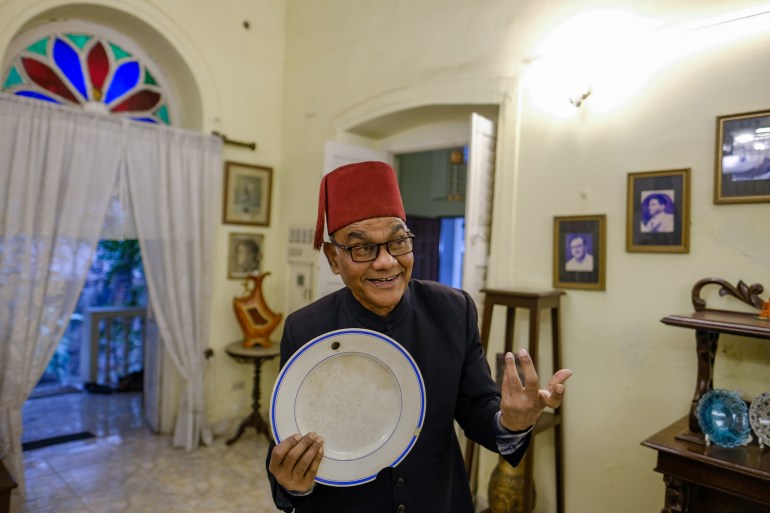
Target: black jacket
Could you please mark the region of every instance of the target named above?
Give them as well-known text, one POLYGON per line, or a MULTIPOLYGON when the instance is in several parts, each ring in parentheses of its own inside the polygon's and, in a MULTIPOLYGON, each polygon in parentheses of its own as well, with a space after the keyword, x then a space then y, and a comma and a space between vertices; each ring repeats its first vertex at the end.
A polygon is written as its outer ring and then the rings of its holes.
MULTIPOLYGON (((428 281, 412 280, 399 305, 385 318, 365 309, 346 288, 335 292, 288 316, 281 341, 281 367, 303 345, 319 335, 342 328, 364 328, 385 334, 400 343, 416 362, 424 379, 426 391, 426 413, 423 428, 415 445, 403 461, 394 468, 383 469, 374 481, 353 487, 333 487, 317 484, 313 492, 305 497, 292 497, 277 483, 268 471, 274 499, 279 509, 289 512, 295 507, 297 513, 388 513, 392 512, 443 513, 473 513, 474 509, 462 456, 452 421, 457 420, 467 437, 497 453, 493 422, 500 404, 500 391, 492 377, 480 344, 475 304, 466 292, 428 281)), ((522 448, 505 459, 516 466, 523 456, 530 437, 522 448)))

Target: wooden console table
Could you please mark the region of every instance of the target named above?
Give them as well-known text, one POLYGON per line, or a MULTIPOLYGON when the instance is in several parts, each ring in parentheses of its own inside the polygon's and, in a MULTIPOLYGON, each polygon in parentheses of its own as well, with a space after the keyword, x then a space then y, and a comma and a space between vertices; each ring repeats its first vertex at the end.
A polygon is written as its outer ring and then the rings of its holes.
MULTIPOLYGON (((560 297, 566 293, 559 290, 541 291, 481 289, 485 296, 481 330, 481 344, 486 353, 488 345, 494 306, 499 305, 506 307, 506 323, 504 345, 504 352, 513 351, 513 339, 516 307, 529 310, 529 339, 527 348, 533 361, 537 363, 538 355, 540 320, 540 311, 546 309, 550 311, 552 338, 552 349, 553 372, 561 368, 560 349, 560 326, 559 309, 560 297)), ((524 459, 525 469, 524 484, 525 494, 522 511, 528 513, 532 511, 534 506, 533 466, 534 460, 534 435, 549 429, 554 428, 554 446, 557 513, 564 513, 564 503, 563 441, 561 415, 558 409, 553 413, 543 412, 532 431, 533 437, 524 459)), ((466 446, 465 464, 467 472, 473 482, 472 470, 476 444, 469 440, 466 446)))
POLYGON ((273 439, 267 422, 261 416, 259 411, 260 407, 260 399, 261 391, 260 386, 261 366, 263 362, 274 358, 280 354, 280 350, 278 345, 274 343, 268 347, 257 346, 249 347, 244 347, 241 341, 236 341, 227 345, 225 349, 226 353, 240 363, 250 363, 254 365, 254 375, 252 393, 252 410, 249 416, 240 423, 237 433, 232 437, 226 441, 226 445, 231 445, 240 438, 246 428, 250 426, 256 428, 257 434, 264 433, 269 439, 273 439))
POLYGON ((732 296, 752 307, 759 309, 763 302, 758 296, 764 289, 759 283, 748 286, 741 282, 734 286, 719 278, 706 278, 696 283, 692 290, 692 301, 695 313, 667 316, 660 320, 665 324, 695 330, 697 361, 697 378, 695 391, 687 416, 644 441, 642 445, 658 451, 656 471, 663 473, 666 486, 665 505, 661 513, 729 513, 736 512, 770 513, 770 450, 761 450, 755 441, 744 447, 726 448, 706 444, 695 413, 700 398, 713 388, 713 370, 720 333, 770 340, 770 321, 759 319, 756 314, 706 308, 706 302, 700 298, 701 289, 707 285, 720 285, 719 294, 732 296))

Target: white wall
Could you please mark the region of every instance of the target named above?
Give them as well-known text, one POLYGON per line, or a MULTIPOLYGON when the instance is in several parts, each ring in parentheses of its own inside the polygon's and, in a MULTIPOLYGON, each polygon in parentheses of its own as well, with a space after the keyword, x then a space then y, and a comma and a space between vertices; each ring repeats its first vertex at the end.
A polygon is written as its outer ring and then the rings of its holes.
MULTIPOLYGON (((78 18, 109 25, 133 38, 144 46, 144 51, 176 81, 172 87, 180 104, 192 112, 182 112, 182 127, 209 133, 215 130, 237 140, 257 142, 257 151, 225 145, 223 159, 273 167, 273 205, 271 227, 256 227, 220 224, 217 235, 213 292, 210 346, 215 350, 215 357, 208 370, 209 417, 217 428, 233 430, 250 411, 253 368, 238 364, 224 354, 223 346, 242 337, 232 307, 232 298, 242 292, 241 281, 227 279, 227 248, 229 232, 265 233, 264 269, 274 273, 263 282, 268 305, 281 312, 284 299, 283 275, 285 227, 280 224, 279 209, 282 190, 281 133, 283 66, 286 5, 282 0, 229 0, 225 2, 174 0, 155 1, 131 0, 94 0, 75 4, 62 0, 0 0, 0 56, 4 53, 14 35, 27 26, 55 18, 78 18)), ((263 386, 269 395, 272 379, 268 371, 263 386)), ((277 373, 277 361, 271 368, 273 373, 277 373)), ((216 221, 221 224, 221 213, 216 221)))
MULTIPOLYGON (((527 88, 526 72, 537 45, 559 24, 601 3, 589 1, 341 0, 278 0, 207 2, 126 0, 121 2, 94 0, 92 4, 123 10, 161 34, 184 61, 200 95, 200 131, 218 130, 235 139, 257 141, 257 152, 226 147, 225 159, 275 167, 272 222, 269 228, 220 227, 216 251, 211 344, 217 354, 209 374, 210 419, 216 422, 241 417, 248 411, 251 369, 227 359, 220 349, 240 336, 230 302, 240 291, 240 282, 226 280, 227 235, 236 230, 266 234, 265 269, 274 272, 264 283, 269 305, 278 311, 285 302, 285 241, 289 225, 313 225, 325 139, 350 140, 381 147, 392 141, 409 146, 396 131, 379 140, 345 132, 372 119, 404 109, 432 104, 495 104, 509 97, 501 130, 490 279, 491 286, 551 288, 551 226, 554 215, 607 214, 607 290, 603 292, 570 290, 562 302, 563 360, 574 371, 564 407, 568 513, 660 511, 663 499, 662 477, 653 472, 655 453, 638 445, 646 437, 685 414, 695 386, 694 336, 690 331, 662 326, 658 319, 669 313, 692 311, 688 296, 693 282, 707 275, 770 285, 767 204, 714 206, 712 196, 715 116, 770 108, 767 93, 770 80, 770 35, 762 34, 692 54, 656 71, 634 96, 609 111, 597 110, 602 96, 599 87, 580 109, 559 117, 539 108, 527 88), (692 223, 689 255, 625 253, 625 185, 628 172, 684 168, 692 169, 692 223)), ((728 388, 741 387, 750 398, 767 389, 770 345, 732 337, 720 345, 715 383, 728 388)), ((663 0, 642 1, 613 2, 653 19, 675 24, 763 3, 758 0, 663 0)), ((68 2, 57 0, 0 0, 0 52, 25 23, 68 2)), ((538 512, 553 511, 550 441, 546 434, 537 439, 538 512)), ((278 369, 274 364, 263 375, 263 405, 278 369)), ((516 340, 523 340, 527 325, 519 322, 516 340)), ((498 336, 489 354, 499 351, 502 343, 498 336)))
MULTIPOLYGON (((770 239, 766 223, 768 208, 765 204, 716 206, 712 202, 715 117, 719 115, 770 108, 766 93, 770 74, 769 34, 736 41, 685 56, 656 71, 636 94, 607 112, 591 106, 603 97, 598 88, 582 107, 557 116, 539 108, 527 88, 527 59, 535 55, 535 46, 559 24, 599 3, 585 2, 430 1, 400 2, 370 0, 357 2, 293 0, 289 5, 284 123, 286 184, 299 200, 284 208, 284 218, 296 223, 314 219, 315 191, 308 183, 317 183, 324 139, 349 137, 343 132, 370 119, 421 104, 500 102, 505 94, 513 95, 497 151, 504 154, 499 172, 490 286, 551 288, 552 224, 554 215, 607 214, 607 291, 569 290, 562 304, 563 363, 574 370, 564 409, 567 482, 566 501, 569 513, 608 511, 640 512, 660 511, 664 499, 661 475, 654 473, 655 453, 638 445, 643 439, 686 414, 695 386, 694 333, 660 324, 663 315, 691 311, 689 292, 696 280, 708 276, 770 284, 770 239), (626 253, 625 248, 625 200, 627 172, 692 169, 691 241, 689 254, 626 253)), ((756 341, 727 338, 720 346, 715 381, 718 387, 741 387, 750 398, 768 388, 769 347, 756 341)), ((681 0, 665 2, 623 2, 624 6, 660 23, 677 24, 762 3, 681 0)), ((538 512, 554 511, 549 438, 539 436, 537 458, 538 512)), ((517 341, 526 338, 526 321, 517 325, 517 341)), ((547 339, 550 327, 545 322, 541 330, 547 339)), ((376 147, 384 142, 363 140, 376 147)))

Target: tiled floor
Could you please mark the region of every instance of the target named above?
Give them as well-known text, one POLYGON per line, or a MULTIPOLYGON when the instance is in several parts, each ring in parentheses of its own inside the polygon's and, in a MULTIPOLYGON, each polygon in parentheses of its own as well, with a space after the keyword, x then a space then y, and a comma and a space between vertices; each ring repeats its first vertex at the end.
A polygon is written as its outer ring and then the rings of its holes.
POLYGON ((25 497, 12 496, 11 513, 262 513, 277 511, 271 500, 264 465, 267 448, 267 441, 250 429, 232 446, 225 445, 224 438, 216 438, 213 445, 190 452, 171 447, 171 437, 154 435, 142 422, 140 393, 121 393, 101 395, 83 393, 62 395, 29 400, 23 409, 24 425, 23 442, 90 430, 96 437, 24 452, 27 492, 25 497))

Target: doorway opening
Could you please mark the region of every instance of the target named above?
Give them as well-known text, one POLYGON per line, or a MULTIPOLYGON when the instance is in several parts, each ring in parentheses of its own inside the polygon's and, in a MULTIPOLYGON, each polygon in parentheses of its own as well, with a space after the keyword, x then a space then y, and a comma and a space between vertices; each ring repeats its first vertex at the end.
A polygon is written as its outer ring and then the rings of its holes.
POLYGON ((413 278, 437 281, 456 288, 462 288, 463 259, 465 247, 465 202, 467 178, 467 146, 453 146, 455 147, 407 153, 396 155, 396 160, 399 171, 399 182, 409 227, 417 236, 415 240, 415 262, 412 274, 413 278))
POLYGON ((49 417, 45 408, 31 407, 30 402, 65 394, 96 394, 103 395, 121 392, 141 392, 143 383, 145 318, 147 309, 147 289, 138 240, 101 240, 97 246, 94 258, 74 311, 53 356, 43 374, 30 395, 24 409, 29 415, 23 412, 24 426, 22 442, 28 444, 55 437, 67 436, 61 430, 72 430, 74 425, 84 428, 82 420, 76 418, 78 412, 72 412, 73 419, 60 419, 61 411, 50 414, 57 419, 49 417))

